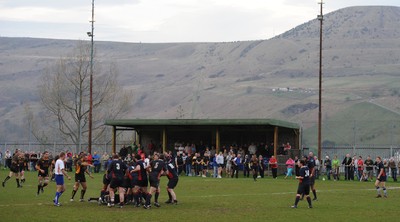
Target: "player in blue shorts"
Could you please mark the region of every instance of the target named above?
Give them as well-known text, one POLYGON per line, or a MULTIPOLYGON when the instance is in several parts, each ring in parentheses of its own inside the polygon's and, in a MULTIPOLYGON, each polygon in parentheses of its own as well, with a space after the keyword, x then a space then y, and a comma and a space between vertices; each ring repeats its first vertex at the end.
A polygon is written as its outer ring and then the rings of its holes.
POLYGON ((59 158, 56 160, 55 167, 55 171, 56 191, 55 197, 53 201, 54 202, 54 206, 61 206, 60 202, 59 204, 59 199, 63 192, 65 192, 64 177, 65 175, 70 181, 71 177, 67 175, 65 168, 64 159, 65 161, 65 154, 66 153, 62 152, 59 154, 59 158))

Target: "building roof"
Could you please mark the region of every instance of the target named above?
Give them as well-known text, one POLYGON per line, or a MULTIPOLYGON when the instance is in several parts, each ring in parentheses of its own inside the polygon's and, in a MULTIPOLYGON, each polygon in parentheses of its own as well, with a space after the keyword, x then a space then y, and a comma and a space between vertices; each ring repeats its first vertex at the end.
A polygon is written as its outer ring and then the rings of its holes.
POLYGON ((115 120, 106 120, 104 125, 124 127, 147 126, 225 126, 244 125, 248 126, 253 125, 265 126, 266 125, 282 127, 293 129, 300 129, 299 124, 280 120, 272 119, 119 119, 115 120))

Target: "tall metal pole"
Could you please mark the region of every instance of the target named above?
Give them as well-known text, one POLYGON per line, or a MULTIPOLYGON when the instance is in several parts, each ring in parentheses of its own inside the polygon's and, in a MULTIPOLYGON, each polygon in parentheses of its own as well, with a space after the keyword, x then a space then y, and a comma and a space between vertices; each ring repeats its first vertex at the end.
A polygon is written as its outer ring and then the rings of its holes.
POLYGON ((90 97, 89 116, 88 143, 88 153, 91 153, 92 147, 92 122, 93 102, 93 63, 94 43, 94 39, 93 41, 94 35, 94 0, 92 0, 92 18, 90 22, 91 24, 91 31, 89 36, 91 37, 91 44, 90 71, 90 97))
POLYGON ((322 115, 322 39, 323 15, 323 0, 322 0, 317 4, 320 4, 320 15, 317 17, 320 22, 320 42, 319 61, 319 102, 318 121, 318 159, 321 160, 322 145, 321 138, 322 115))

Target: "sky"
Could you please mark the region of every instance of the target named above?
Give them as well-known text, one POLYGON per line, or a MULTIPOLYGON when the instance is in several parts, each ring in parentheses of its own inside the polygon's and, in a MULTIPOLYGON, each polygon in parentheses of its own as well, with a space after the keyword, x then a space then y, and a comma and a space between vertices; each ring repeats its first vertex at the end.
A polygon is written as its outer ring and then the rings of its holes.
MULTIPOLYGON (((301 24, 316 18, 319 13, 319 0, 95 0, 95 24, 94 37, 95 41, 140 42, 152 43, 165 42, 225 42, 251 40, 268 39, 291 29, 301 24)), ((91 31, 91 14, 92 0, 0 0, 0 37, 25 37, 82 40, 89 39, 86 32, 91 31)), ((379 5, 394 6, 400 6, 400 0, 324 0, 324 14, 343 8, 353 6, 379 5)))

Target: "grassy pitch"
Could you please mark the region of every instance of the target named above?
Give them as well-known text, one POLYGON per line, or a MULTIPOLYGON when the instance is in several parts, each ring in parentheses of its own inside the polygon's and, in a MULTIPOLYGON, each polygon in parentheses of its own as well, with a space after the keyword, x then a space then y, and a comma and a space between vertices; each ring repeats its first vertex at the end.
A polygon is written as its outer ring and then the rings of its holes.
MULTIPOLYGON (((29 171, 26 175, 27 182, 20 188, 16 188, 16 183, 14 177, 8 181, 5 188, 0 187, 0 221, 132 221, 136 220, 145 221, 248 221, 287 221, 291 220, 304 221, 397 221, 398 215, 398 199, 400 195, 400 184, 392 182, 387 183, 389 198, 375 198, 376 194, 373 182, 339 181, 327 181, 317 180, 316 185, 318 196, 318 201, 313 202, 314 208, 308 210, 306 201, 300 201, 298 209, 290 209, 289 206, 293 205, 297 188, 297 181, 280 177, 276 179, 269 178, 259 179, 255 183, 252 178, 225 178, 219 179, 181 176, 176 191, 179 203, 178 205, 169 205, 163 204, 167 197, 165 189, 168 178, 162 177, 161 181, 162 191, 160 195, 161 207, 148 210, 141 208, 134 208, 131 204, 121 209, 101 206, 94 202, 87 202, 88 197, 98 197, 102 181, 102 174, 95 174, 95 179, 88 178, 88 190, 85 196, 85 202, 78 202, 80 195, 80 190, 76 194, 74 202, 69 202, 74 180, 66 181, 67 190, 60 199, 62 207, 54 207, 52 201, 55 191, 55 183, 51 182, 43 194, 36 196, 37 184, 36 173, 29 171)), ((9 171, 0 170, 0 180, 4 179, 9 171)))

